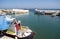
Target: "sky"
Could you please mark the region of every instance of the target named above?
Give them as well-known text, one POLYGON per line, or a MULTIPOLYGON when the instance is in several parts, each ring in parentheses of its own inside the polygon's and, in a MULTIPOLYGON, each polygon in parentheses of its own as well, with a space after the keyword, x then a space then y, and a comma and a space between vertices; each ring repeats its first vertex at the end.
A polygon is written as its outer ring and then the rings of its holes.
POLYGON ((60 0, 0 0, 0 8, 41 8, 44 9, 42 8, 53 9, 60 9, 60 0))

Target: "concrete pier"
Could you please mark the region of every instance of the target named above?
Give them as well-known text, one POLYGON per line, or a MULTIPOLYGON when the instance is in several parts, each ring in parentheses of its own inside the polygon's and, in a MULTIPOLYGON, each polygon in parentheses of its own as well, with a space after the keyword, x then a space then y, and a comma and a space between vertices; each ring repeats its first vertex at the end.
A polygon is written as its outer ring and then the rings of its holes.
POLYGON ((8 9, 4 10, 0 10, 0 13, 4 13, 3 12, 10 14, 14 13, 17 14, 25 14, 29 13, 29 10, 19 9, 8 9))
POLYGON ((35 13, 38 14, 50 15, 59 15, 60 14, 60 10, 41 10, 35 9, 35 13))

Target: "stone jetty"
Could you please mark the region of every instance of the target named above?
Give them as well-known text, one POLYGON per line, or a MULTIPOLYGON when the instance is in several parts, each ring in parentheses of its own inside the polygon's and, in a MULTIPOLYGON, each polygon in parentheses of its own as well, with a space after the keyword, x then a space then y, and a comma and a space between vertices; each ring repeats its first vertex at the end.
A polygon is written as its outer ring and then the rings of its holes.
POLYGON ((35 14, 39 14, 50 15, 60 15, 60 10, 41 10, 35 9, 35 14))
POLYGON ((8 13, 20 14, 25 14, 29 13, 29 10, 21 9, 3 9, 5 10, 0 10, 0 13, 4 13, 3 12, 10 14, 8 13))

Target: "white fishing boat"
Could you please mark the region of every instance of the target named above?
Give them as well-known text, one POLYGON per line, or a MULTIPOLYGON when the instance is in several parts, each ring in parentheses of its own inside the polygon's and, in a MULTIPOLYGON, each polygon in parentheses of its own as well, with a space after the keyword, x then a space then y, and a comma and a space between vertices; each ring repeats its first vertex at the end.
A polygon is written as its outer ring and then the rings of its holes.
MULTIPOLYGON (((7 28, 3 30, 6 30, 6 32, 3 31, 2 33, 5 35, 13 37, 16 39, 16 38, 27 39, 33 39, 34 33, 29 27, 20 25, 19 30, 17 35, 16 26, 15 28, 14 23, 12 26, 11 22, 12 22, 16 19, 14 18, 9 17, 11 16, 6 16, 4 22, 6 19, 7 22, 4 23, 7 23, 8 22, 8 24, 9 24, 7 28)), ((17 21, 20 23, 21 25, 21 21, 17 21)), ((3 21, 2 20, 2 22, 3 22, 3 21)), ((3 26, 3 25, 2 24, 2 26, 3 26)), ((1 31, 2 31, 2 30, 1 29, 1 31)))

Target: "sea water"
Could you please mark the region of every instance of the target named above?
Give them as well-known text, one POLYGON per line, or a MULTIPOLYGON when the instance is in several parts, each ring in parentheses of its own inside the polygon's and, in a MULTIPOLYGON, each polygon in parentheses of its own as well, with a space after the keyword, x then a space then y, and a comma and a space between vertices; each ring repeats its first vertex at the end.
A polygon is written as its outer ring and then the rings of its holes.
POLYGON ((59 16, 51 17, 51 15, 46 15, 34 14, 34 10, 31 9, 29 12, 29 15, 23 15, 13 16, 17 19, 20 20, 22 25, 28 26, 29 28, 35 32, 35 36, 34 39, 60 39, 60 17, 59 16))

